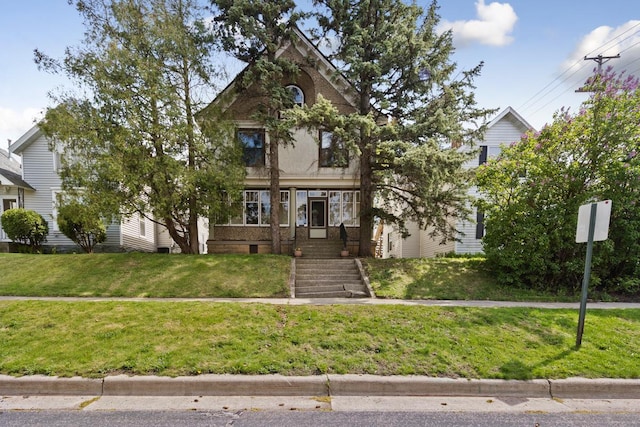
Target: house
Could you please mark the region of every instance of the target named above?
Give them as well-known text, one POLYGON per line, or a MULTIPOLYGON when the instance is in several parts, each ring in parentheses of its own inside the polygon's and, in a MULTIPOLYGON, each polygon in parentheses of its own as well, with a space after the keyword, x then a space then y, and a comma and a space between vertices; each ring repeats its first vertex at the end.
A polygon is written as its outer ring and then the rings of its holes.
MULTIPOLYGON (((0 180, 2 180, 2 206, 3 210, 15 207, 23 207, 37 212, 48 221, 49 233, 45 247, 61 250, 78 250, 78 246, 59 231, 57 223, 56 195, 63 190, 59 174, 60 160, 60 153, 51 150, 49 142, 36 124, 8 148, 11 156, 20 155, 22 159, 21 168, 10 171, 0 166, 0 180)), ((165 228, 138 214, 133 215, 108 225, 106 240, 97 250, 121 251, 126 250, 172 252, 176 246, 165 228)), ((6 243, 8 239, 0 229, 0 236, 6 243)))
MULTIPOLYGON (((4 211, 11 209, 24 207, 25 192, 31 193, 36 190, 22 179, 22 168, 20 163, 4 149, 0 149, 0 217, 4 211)), ((8 244, 9 240, 2 228, 1 219, 0 222, 0 251, 8 251, 8 244)))
MULTIPOLYGON (((448 253, 465 254, 482 253, 482 238, 485 232, 484 225, 484 214, 473 207, 472 221, 461 221, 457 223, 456 229, 460 232, 458 237, 459 241, 448 241, 443 244, 439 239, 430 236, 430 230, 420 230, 416 223, 407 224, 410 236, 403 239, 398 230, 392 227, 386 227, 380 235, 379 245, 383 248, 378 255, 385 258, 393 257, 402 258, 431 257, 448 253)), ((466 169, 476 167, 497 156, 500 152, 502 145, 518 141, 524 133, 534 128, 510 106, 502 111, 488 124, 483 141, 478 142, 479 150, 479 156, 465 164, 466 169)), ((472 187, 469 194, 474 197, 480 197, 476 187, 472 187)))
MULTIPOLYGON (((359 234, 360 190, 359 165, 357 157, 345 152, 339 141, 334 138, 330 129, 318 129, 311 132, 305 129, 295 129, 293 144, 279 147, 280 181, 280 236, 283 253, 293 253, 293 249, 307 241, 340 241, 340 224, 345 224, 351 250, 355 253, 359 234)), ((209 253, 265 253, 271 251, 270 210, 268 156, 269 135, 261 124, 251 120, 260 100, 251 94, 257 92, 250 87, 243 91, 238 91, 234 80, 213 103, 222 107, 231 114, 237 129, 237 139, 243 146, 247 174, 244 184, 243 198, 236 217, 210 224, 209 253)), ((356 112, 352 87, 320 51, 297 29, 296 41, 283 44, 276 56, 291 59, 300 65, 300 72, 296 77, 282 81, 282 85, 290 90, 299 105, 313 105, 320 95, 329 100, 344 114, 356 112)))

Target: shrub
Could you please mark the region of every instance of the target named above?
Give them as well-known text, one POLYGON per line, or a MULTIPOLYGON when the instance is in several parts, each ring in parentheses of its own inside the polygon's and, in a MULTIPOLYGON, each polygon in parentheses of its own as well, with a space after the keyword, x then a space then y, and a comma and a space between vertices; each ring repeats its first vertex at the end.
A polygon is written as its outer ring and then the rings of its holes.
POLYGON ((46 242, 46 237, 49 231, 47 221, 41 215, 34 211, 19 208, 17 209, 11 209, 4 212, 1 217, 2 227, 9 238, 15 242, 21 243, 29 246, 32 252, 39 252, 41 247, 42 243, 46 242))
POLYGON ((65 203, 58 208, 58 214, 57 221, 60 231, 66 236, 77 244, 87 253, 92 253, 96 244, 106 241, 106 227, 103 220, 95 209, 76 201, 65 202, 65 203))
POLYGON ((585 245, 575 243, 576 226, 579 207, 590 202, 609 199, 613 201, 608 240, 594 245, 591 288, 603 292, 635 292, 639 290, 640 264, 640 170, 638 113, 640 106, 640 81, 634 77, 626 77, 608 72, 593 80, 594 94, 579 113, 574 115, 562 110, 554 116, 554 121, 537 133, 529 132, 518 142, 504 148, 498 158, 480 167, 477 172, 478 186, 485 198, 478 203, 487 215, 485 222, 487 233, 483 241, 487 262, 499 283, 524 286, 531 288, 575 291, 580 288, 584 267, 585 245))

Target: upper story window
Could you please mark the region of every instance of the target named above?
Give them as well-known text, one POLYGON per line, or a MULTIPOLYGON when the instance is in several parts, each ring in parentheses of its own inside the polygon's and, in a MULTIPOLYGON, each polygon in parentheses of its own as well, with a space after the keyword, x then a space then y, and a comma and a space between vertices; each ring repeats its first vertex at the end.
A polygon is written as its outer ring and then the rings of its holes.
POLYGON ((349 166, 348 151, 344 145, 344 143, 331 132, 324 130, 320 130, 320 137, 319 162, 319 167, 345 168, 349 166))
POLYGON ((285 87, 290 91, 292 95, 294 104, 301 107, 303 106, 305 101, 304 97, 304 93, 301 88, 295 85, 289 85, 285 87))
POLYGON ((495 158, 499 155, 501 151, 501 147, 497 146, 490 146, 482 145, 481 147, 480 145, 479 165, 485 164, 489 159, 495 158))
POLYGON ((263 129, 240 129, 237 134, 239 142, 243 145, 243 160, 246 166, 251 167, 265 166, 265 134, 263 129))

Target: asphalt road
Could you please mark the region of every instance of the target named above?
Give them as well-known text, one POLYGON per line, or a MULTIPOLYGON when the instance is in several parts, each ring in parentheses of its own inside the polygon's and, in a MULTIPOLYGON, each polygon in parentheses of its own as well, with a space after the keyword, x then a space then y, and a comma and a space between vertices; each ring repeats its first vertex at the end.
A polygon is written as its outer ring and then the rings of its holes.
POLYGON ((0 425, 7 427, 58 427, 81 426, 102 427, 125 426, 150 427, 262 427, 266 426, 289 427, 317 426, 328 427, 348 426, 353 427, 383 426, 387 427, 440 426, 486 426, 497 427, 528 426, 533 427, 562 426, 579 426, 583 427, 596 426, 640 426, 640 419, 637 414, 547 413, 543 414, 523 413, 475 413, 471 412, 455 413, 413 412, 274 412, 249 411, 237 412, 176 412, 172 411, 150 412, 139 411, 113 412, 40 411, 36 412, 0 412, 0 425))

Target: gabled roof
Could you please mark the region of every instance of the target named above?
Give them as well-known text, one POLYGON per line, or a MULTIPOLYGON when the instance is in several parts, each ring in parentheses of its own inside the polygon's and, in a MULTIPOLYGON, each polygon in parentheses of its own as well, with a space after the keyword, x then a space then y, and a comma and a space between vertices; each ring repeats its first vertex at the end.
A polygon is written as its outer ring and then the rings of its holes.
POLYGON ((36 124, 11 145, 9 147, 9 151, 13 153, 19 154, 36 140, 42 136, 42 132, 38 124, 36 124))
MULTIPOLYGON (((319 60, 317 70, 331 86, 343 96, 352 106, 357 107, 357 101, 355 95, 356 91, 352 84, 346 79, 320 50, 311 41, 297 26, 292 29, 297 38, 294 42, 290 40, 284 43, 276 52, 276 59, 283 54, 291 47, 295 48, 300 53, 304 56, 314 56, 319 60)), ((224 102, 223 108, 230 106, 237 98, 240 94, 235 89, 239 77, 243 75, 244 71, 253 64, 248 64, 209 105, 221 102, 224 102)))
POLYGON ((7 151, 1 148, 0 149, 0 168, 11 171, 18 174, 21 174, 21 165, 18 161, 11 157, 7 151))
POLYGON ((8 169, 0 168, 0 185, 5 186, 13 186, 26 189, 35 190, 34 188, 25 181, 24 181, 20 175, 8 169))
POLYGON ((495 118, 490 121, 486 128, 490 128, 494 125, 499 122, 508 115, 512 116, 526 128, 529 130, 534 130, 533 126, 532 126, 518 113, 510 106, 500 112, 495 118))

